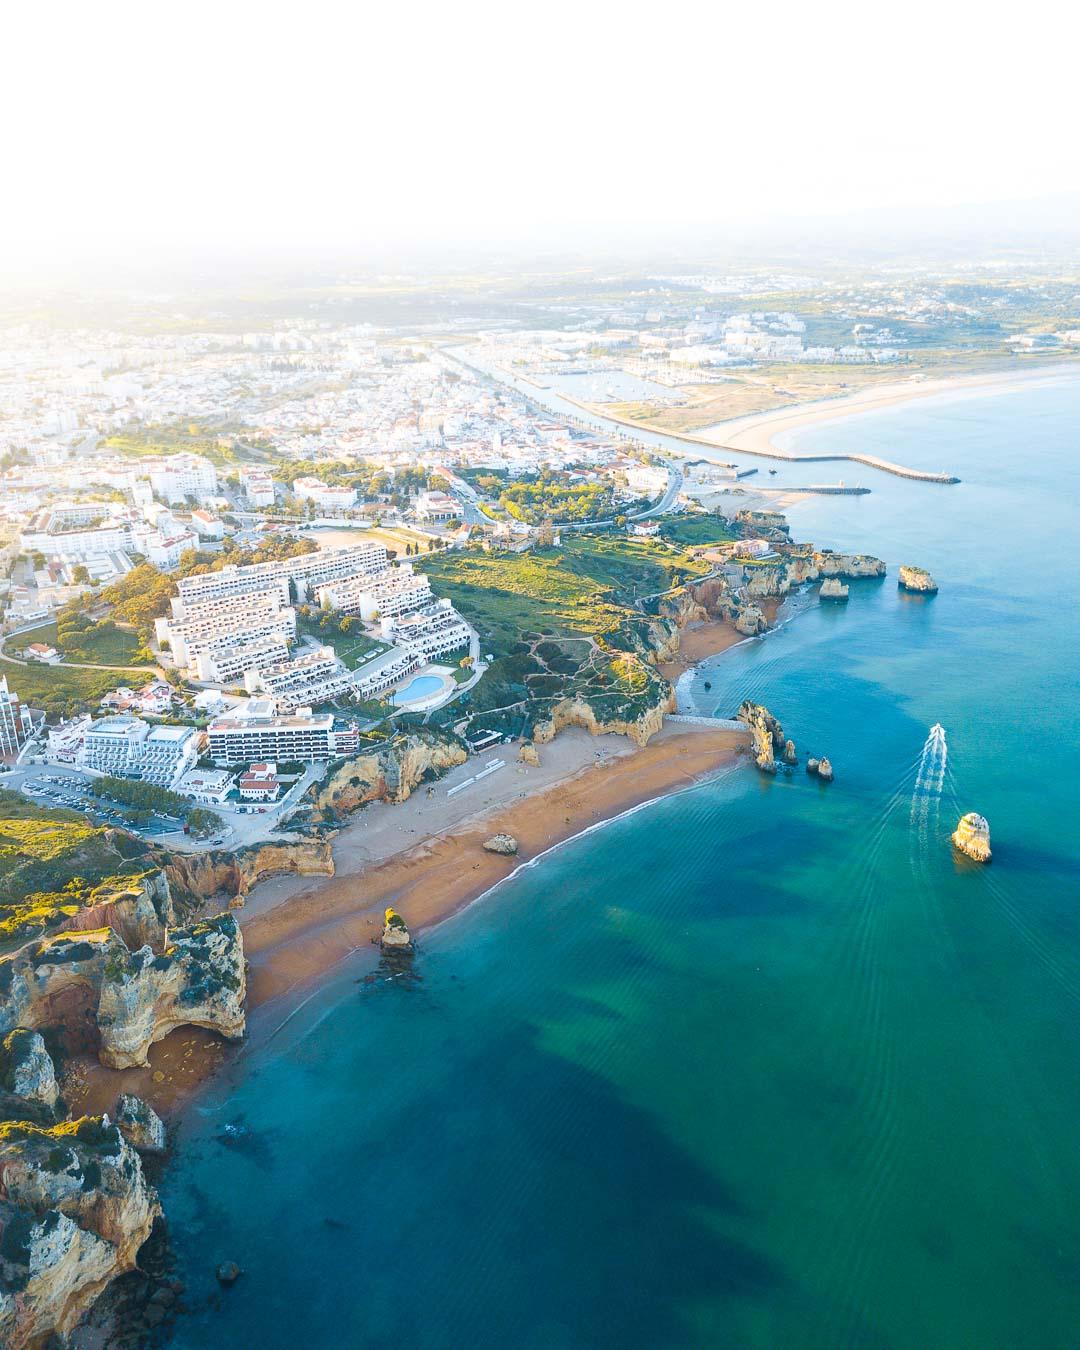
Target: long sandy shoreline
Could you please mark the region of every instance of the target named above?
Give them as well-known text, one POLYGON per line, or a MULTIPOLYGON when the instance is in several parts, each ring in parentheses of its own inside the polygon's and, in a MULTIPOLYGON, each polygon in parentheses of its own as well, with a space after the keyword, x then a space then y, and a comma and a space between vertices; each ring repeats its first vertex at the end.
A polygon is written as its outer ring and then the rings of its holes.
MULTIPOLYGON (((508 763, 500 773, 499 801, 481 801, 454 814, 448 811, 447 779, 437 786, 438 800, 427 797, 422 789, 401 805, 372 804, 343 829, 334 843, 336 873, 332 878, 283 878, 256 886, 240 914, 248 963, 248 1010, 254 1032, 265 1014, 278 1020, 289 1006, 352 953, 367 951, 375 964, 384 908, 393 904, 417 934, 461 911, 528 861, 595 826, 730 767, 746 748, 747 736, 734 730, 667 725, 642 749, 623 738, 569 729, 541 751, 541 770, 508 763), (512 833, 520 844, 514 858, 484 851, 483 840, 498 832, 512 833)), ((234 1053, 210 1032, 185 1028, 152 1045, 147 1067, 116 1071, 82 1060, 67 1091, 77 1111, 112 1111, 118 1092, 137 1092, 168 1118, 234 1053)), ((741 636, 725 625, 707 624, 690 644, 698 658, 721 651, 741 636)), ((664 669, 673 676, 692 663, 687 659, 664 669)))
POLYGON ((857 414, 883 410, 911 401, 938 396, 975 395, 995 390, 1003 392, 1010 388, 1067 375, 1080 375, 1080 364, 1059 363, 1023 370, 900 381, 862 390, 850 395, 821 399, 793 406, 787 406, 713 424, 693 434, 695 440, 706 441, 719 447, 756 453, 796 462, 801 459, 776 444, 775 438, 815 423, 836 420, 857 414))

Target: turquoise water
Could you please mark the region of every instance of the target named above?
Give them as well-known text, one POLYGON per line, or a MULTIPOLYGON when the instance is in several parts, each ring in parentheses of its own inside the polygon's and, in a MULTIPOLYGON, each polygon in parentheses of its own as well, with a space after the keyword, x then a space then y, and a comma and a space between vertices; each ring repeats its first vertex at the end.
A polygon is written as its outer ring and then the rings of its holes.
POLYGON ((697 676, 693 700, 726 715, 745 696, 767 701, 804 752, 830 755, 838 777, 830 788, 799 775, 769 781, 742 767, 569 843, 421 941, 413 978, 392 978, 363 954, 270 1038, 260 1037, 187 1117, 163 1195, 193 1309, 175 1335, 179 1346, 782 1347, 1009 1350, 1076 1345, 1080 1332, 1080 1075, 1080 733, 1077 728, 1080 574, 1075 555, 1080 382, 984 398, 910 406, 808 430, 799 448, 867 449, 961 475, 959 487, 929 487, 869 474, 870 497, 813 501, 792 514, 795 537, 877 552, 891 564, 887 580, 853 584, 847 606, 811 607, 776 632, 725 653, 697 676), (947 833, 970 808, 990 818, 996 861, 982 870, 952 856, 947 833), (907 560, 932 569, 942 592, 929 601, 897 593, 894 568, 907 560), (211 1273, 219 1260, 237 1259, 247 1274, 221 1295, 211 1273), (928 735, 936 722, 946 727, 947 754, 928 735))
POLYGON ((438 693, 443 688, 443 681, 439 676, 416 676, 409 684, 395 691, 393 702, 402 703, 430 697, 438 693))

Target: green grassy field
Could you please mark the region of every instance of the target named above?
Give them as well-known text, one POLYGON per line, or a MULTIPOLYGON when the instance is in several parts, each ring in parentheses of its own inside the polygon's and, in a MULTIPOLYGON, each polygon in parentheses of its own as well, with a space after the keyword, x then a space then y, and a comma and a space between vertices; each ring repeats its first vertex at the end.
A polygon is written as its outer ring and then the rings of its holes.
POLYGON ((349 669, 355 669, 379 652, 388 650, 388 645, 361 634, 335 635, 328 639, 343 664, 349 669))
POLYGON ((69 717, 77 713, 96 709, 102 697, 120 684, 130 687, 140 687, 152 678, 153 672, 148 669, 145 673, 136 671, 122 673, 78 668, 67 666, 20 665, 9 662, 0 662, 0 674, 6 675, 9 685, 31 709, 44 709, 50 718, 69 717))
POLYGON ((700 546, 732 541, 741 536, 727 528, 719 517, 711 515, 696 515, 670 518, 663 521, 661 532, 663 537, 676 544, 689 547, 700 546))
POLYGON ((561 637, 602 636, 620 627, 636 599, 662 591, 709 570, 708 565, 658 542, 600 533, 572 535, 559 550, 534 550, 524 554, 456 551, 420 558, 417 565, 430 576, 435 593, 448 597, 479 630, 487 653, 505 655, 529 633, 561 637))
POLYGON ((57 647, 67 660, 81 663, 107 665, 130 665, 147 664, 145 657, 139 659, 143 648, 137 633, 121 628, 109 620, 64 640, 59 640, 55 623, 46 624, 12 638, 6 646, 6 651, 12 656, 21 656, 32 643, 42 643, 57 647))
POLYGON ((131 836, 91 825, 83 816, 68 810, 38 806, 16 792, 0 788, 0 949, 55 927, 63 919, 76 914, 83 907, 121 892, 134 877, 144 872, 152 860, 145 844, 131 836))

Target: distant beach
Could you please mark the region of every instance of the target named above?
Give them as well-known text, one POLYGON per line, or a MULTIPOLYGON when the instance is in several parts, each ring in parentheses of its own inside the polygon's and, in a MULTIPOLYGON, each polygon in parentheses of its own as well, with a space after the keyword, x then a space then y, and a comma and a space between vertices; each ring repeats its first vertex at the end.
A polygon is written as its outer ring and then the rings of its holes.
POLYGON ((825 422, 865 412, 880 411, 914 400, 943 395, 980 395, 1066 375, 1075 376, 1080 368, 1075 364, 1057 363, 1025 370, 900 381, 862 390, 853 394, 784 407, 714 424, 690 435, 688 439, 784 458, 798 458, 777 443, 777 439, 818 422, 825 422))

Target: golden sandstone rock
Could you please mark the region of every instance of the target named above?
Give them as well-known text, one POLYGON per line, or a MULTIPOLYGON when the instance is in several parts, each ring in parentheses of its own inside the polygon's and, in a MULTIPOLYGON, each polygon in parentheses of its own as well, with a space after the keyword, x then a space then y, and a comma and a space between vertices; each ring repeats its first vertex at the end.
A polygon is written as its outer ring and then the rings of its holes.
POLYGON ((991 861, 990 833, 988 821, 976 812, 969 812, 962 817, 951 837, 953 845, 962 853, 980 863, 985 863, 991 861))

